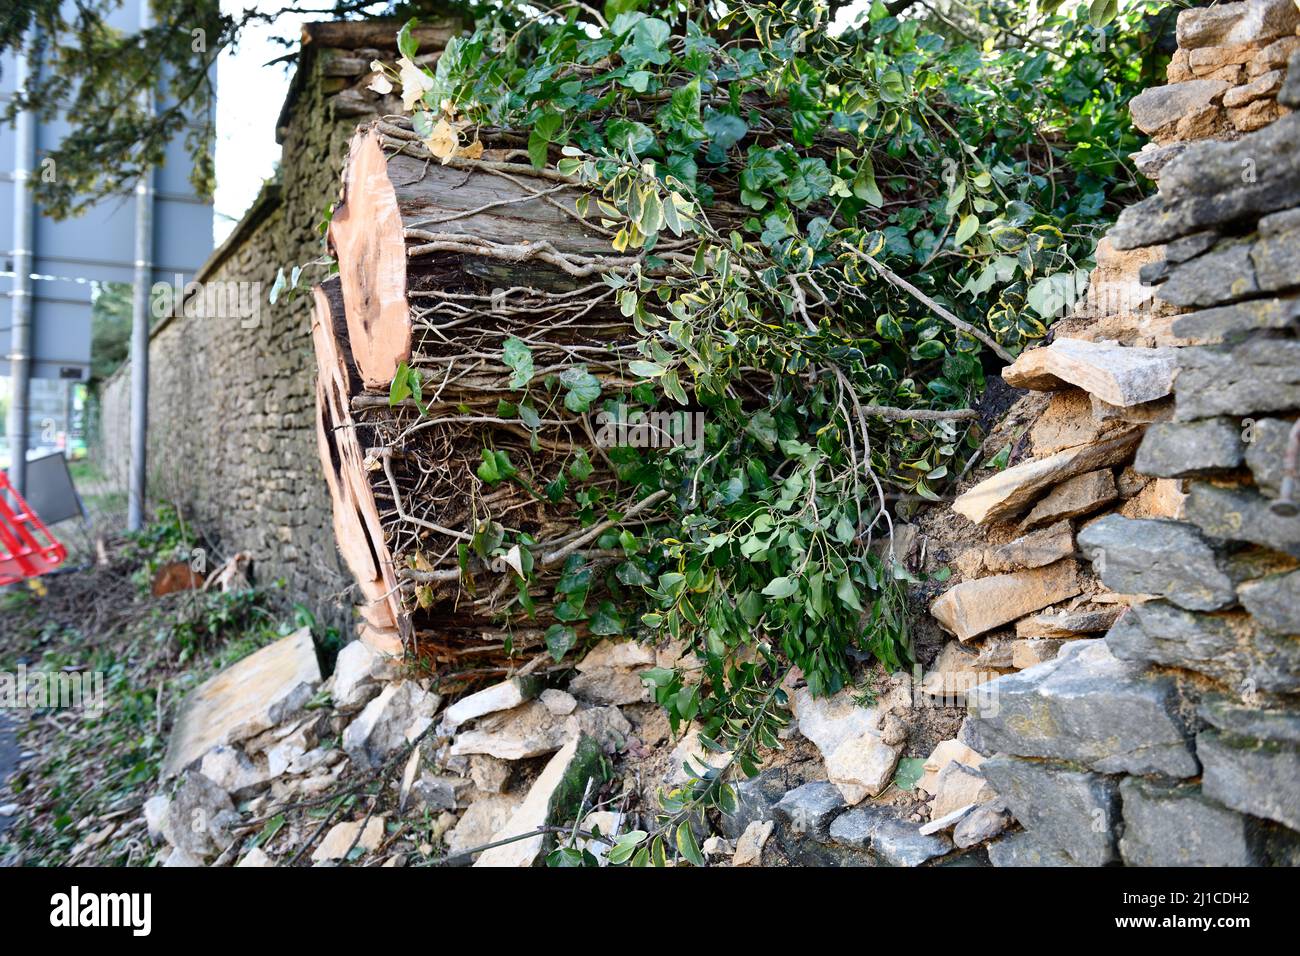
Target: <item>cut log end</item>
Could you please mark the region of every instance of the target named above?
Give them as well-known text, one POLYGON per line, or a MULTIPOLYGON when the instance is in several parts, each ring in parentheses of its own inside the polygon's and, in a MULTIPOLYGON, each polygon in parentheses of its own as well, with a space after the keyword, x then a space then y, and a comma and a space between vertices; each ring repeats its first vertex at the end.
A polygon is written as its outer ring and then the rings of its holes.
POLYGON ((413 332, 406 290, 407 261, 403 222, 378 131, 363 128, 354 135, 344 176, 343 200, 330 222, 329 238, 339 264, 339 278, 353 359, 367 388, 383 389, 390 384, 400 363, 410 360, 413 332))
POLYGON ((364 464, 349 406, 349 367, 339 333, 341 297, 336 278, 314 289, 315 306, 312 325, 312 335, 318 366, 316 421, 318 449, 331 500, 334 535, 342 558, 356 581, 362 597, 362 617, 374 630, 398 633, 400 606, 396 593, 397 580, 381 529, 378 512, 364 469, 364 464))

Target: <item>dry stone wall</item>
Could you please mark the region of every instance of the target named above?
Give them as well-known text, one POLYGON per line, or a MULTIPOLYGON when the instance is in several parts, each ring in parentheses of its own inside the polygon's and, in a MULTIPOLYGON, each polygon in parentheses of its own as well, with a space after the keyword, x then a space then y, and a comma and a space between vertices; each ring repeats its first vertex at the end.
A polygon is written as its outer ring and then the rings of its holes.
MULTIPOLYGON (((288 293, 268 302, 278 271, 318 259, 324 254, 318 225, 336 197, 348 141, 358 123, 400 108, 400 102, 369 90, 372 59, 394 60, 396 51, 373 46, 396 32, 374 29, 371 23, 308 24, 298 69, 278 124, 283 156, 276 182, 269 183, 229 239, 195 277, 206 288, 256 289, 256 315, 204 312, 193 305, 157 325, 150 342, 150 502, 173 502, 227 554, 249 552, 259 584, 284 579, 285 591, 341 625, 350 619, 351 582, 338 558, 332 534, 328 493, 320 472, 314 421, 315 362, 310 337, 310 295, 288 293)), ((103 396, 103 453, 108 474, 124 488, 129 462, 129 364, 107 382, 103 396)), ((423 59, 436 57, 449 32, 445 26, 421 28, 423 59)), ((304 272, 304 288, 324 274, 318 268, 304 272)))
POLYGON ((1290 0, 1252 0, 1181 12, 1169 85, 1146 91, 1131 103, 1132 119, 1155 140, 1136 160, 1158 182, 1159 192, 1125 211, 1102 243, 1087 299, 1047 346, 1027 352, 1002 373, 1006 383, 1032 392, 1011 415, 1026 411, 1024 459, 964 490, 952 507, 993 544, 957 554, 959 580, 932 601, 931 613, 957 640, 943 650, 927 681, 964 685, 971 714, 959 736, 991 790, 988 804, 1010 812, 1020 827, 987 844, 994 865, 1296 865, 1300 857, 1300 519, 1281 485, 1294 472, 1300 424, 1300 114, 1300 9, 1290 0))

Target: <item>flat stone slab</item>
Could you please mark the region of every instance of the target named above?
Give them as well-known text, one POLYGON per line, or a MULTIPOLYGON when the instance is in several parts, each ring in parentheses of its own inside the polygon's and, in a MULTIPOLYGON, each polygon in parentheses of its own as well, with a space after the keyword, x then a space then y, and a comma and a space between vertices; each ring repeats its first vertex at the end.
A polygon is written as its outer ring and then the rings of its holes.
POLYGON ((1065 643, 1056 659, 981 685, 967 696, 973 714, 965 724, 963 740, 983 753, 1004 753, 1069 761, 1106 773, 1162 774, 1176 779, 1194 776, 1200 769, 1192 750, 1178 689, 1173 677, 1150 673, 1146 664, 1118 660, 1101 639, 1085 639, 1065 643))
POLYGON ((1012 387, 1051 391, 1070 385, 1080 387, 1110 405, 1128 407, 1162 398, 1172 393, 1176 364, 1175 351, 1168 348, 1133 348, 1110 343, 1058 337, 1050 346, 1026 351, 1002 372, 1003 379, 1012 387))
POLYGON ((1023 462, 999 472, 969 489, 954 500, 952 509, 977 524, 981 524, 1014 516, 1029 506, 1052 486, 1080 474, 1117 464, 1126 459, 1141 439, 1141 428, 1134 428, 1110 438, 1090 444, 1071 447, 1046 457, 1023 462))
POLYGON ((1236 597, 1232 581, 1220 567, 1215 552, 1196 527, 1191 524, 1160 519, 1131 519, 1112 513, 1092 523, 1078 534, 1077 542, 1106 586, 1118 593, 1160 595, 1185 608, 1204 611, 1218 609, 1235 603, 1236 597))
POLYGON ((1067 764, 1025 760, 999 755, 984 762, 981 768, 986 778, 1020 823, 1046 845, 1065 852, 1081 865, 1100 866, 1117 860, 1116 827, 1120 818, 1117 782, 1115 777, 1079 770, 1067 764))
POLYGON ((943 627, 965 641, 1052 604, 1080 593, 1084 586, 1074 559, 1064 559, 1046 567, 987 577, 957 584, 931 603, 930 612, 943 627))
POLYGON ((1251 820, 1205 797, 1196 786, 1163 786, 1130 776, 1119 784, 1125 828, 1119 846, 1123 861, 1130 866, 1250 866, 1259 864, 1251 820))
POLYGON ((1006 544, 989 549, 984 556, 984 562, 989 569, 995 571, 1011 571, 1045 566, 1073 554, 1075 549, 1074 536, 1068 521, 1062 521, 1022 536, 1006 544))
POLYGON ((310 699, 310 689, 320 682, 321 674, 310 629, 304 628, 236 662, 208 680, 188 696, 177 718, 170 737, 162 771, 164 778, 172 776, 189 766, 214 747, 252 736, 278 723, 286 704, 301 706, 304 686, 308 688, 306 698, 310 699))

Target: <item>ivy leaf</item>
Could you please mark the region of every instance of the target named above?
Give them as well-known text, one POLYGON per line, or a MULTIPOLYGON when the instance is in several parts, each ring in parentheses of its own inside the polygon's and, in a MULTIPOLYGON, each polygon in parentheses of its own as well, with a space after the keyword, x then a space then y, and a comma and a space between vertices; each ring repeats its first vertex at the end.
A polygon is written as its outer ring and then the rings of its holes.
POLYGON ((559 381, 567 390, 564 402, 566 409, 576 413, 585 413, 601 394, 601 385, 598 379, 589 373, 585 365, 579 365, 565 370, 560 376, 559 381))
POLYGON ((603 636, 622 635, 625 630, 624 622, 611 601, 603 600, 592 614, 588 623, 588 627, 592 634, 603 636))
POLYGON ((907 757, 899 760, 893 783, 901 790, 910 791, 915 788, 924 771, 925 758, 915 757, 907 757))
POLYGON ((554 660, 558 663, 576 643, 577 637, 575 630, 571 627, 560 624, 554 624, 549 627, 545 633, 545 643, 554 660))
POLYGON ((503 349, 503 361, 513 372, 509 383, 511 388, 518 389, 526 387, 534 376, 534 361, 530 348, 521 340, 515 337, 506 338, 503 349))

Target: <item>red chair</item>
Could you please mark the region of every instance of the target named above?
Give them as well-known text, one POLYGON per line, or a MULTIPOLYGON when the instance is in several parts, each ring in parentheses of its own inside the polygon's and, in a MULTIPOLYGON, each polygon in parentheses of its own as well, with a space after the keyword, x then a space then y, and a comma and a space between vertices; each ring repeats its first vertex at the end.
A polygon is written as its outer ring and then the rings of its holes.
POLYGON ((66 559, 66 549, 48 530, 10 483, 8 473, 0 470, 0 587, 45 574, 57 567, 66 559))

